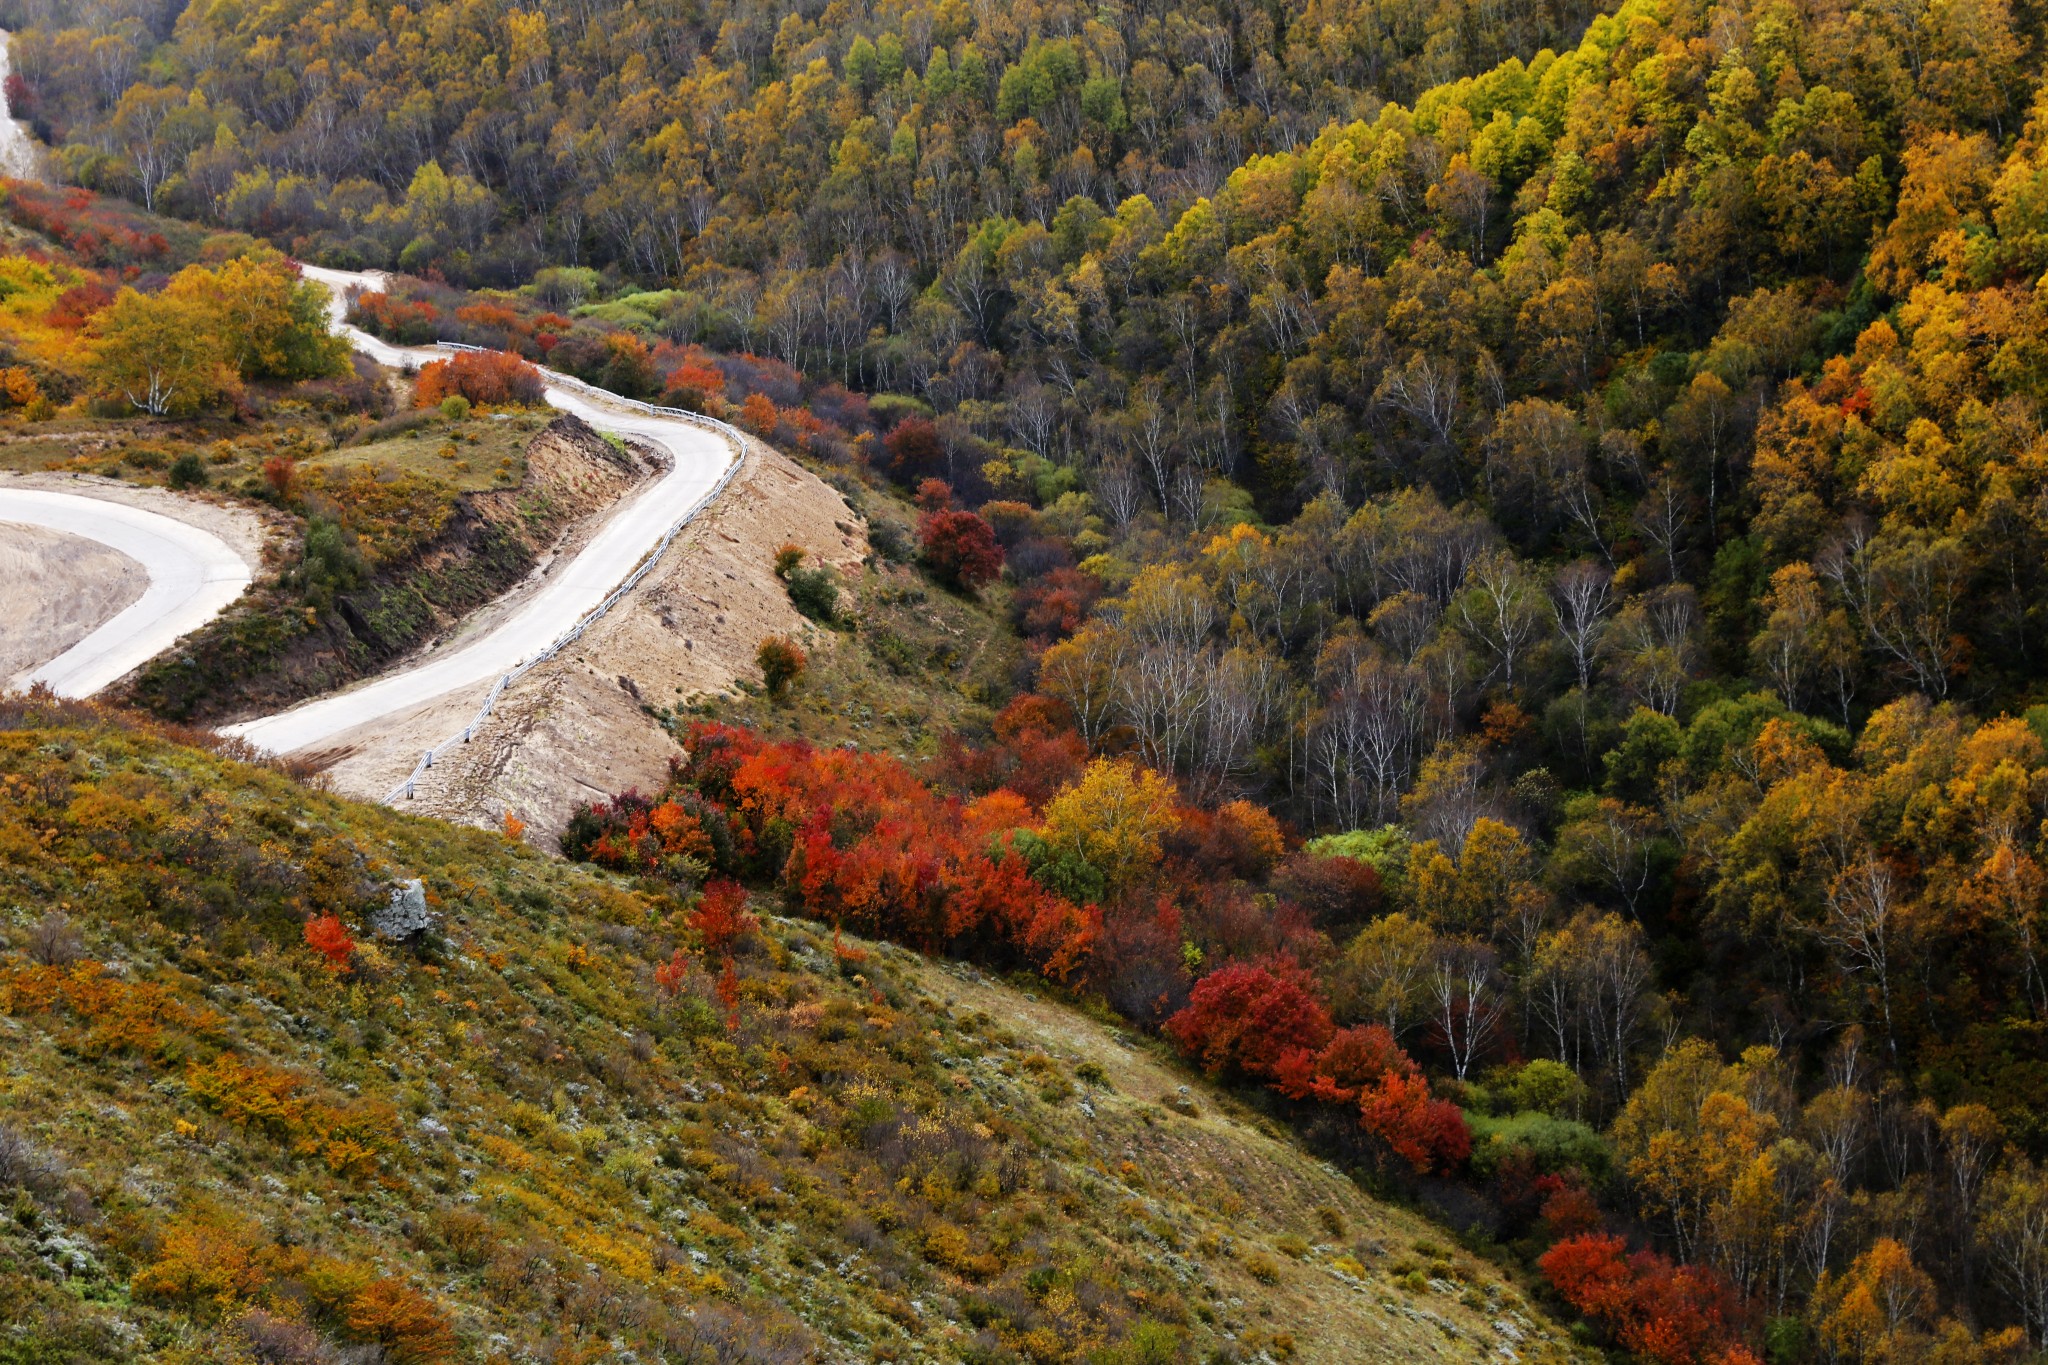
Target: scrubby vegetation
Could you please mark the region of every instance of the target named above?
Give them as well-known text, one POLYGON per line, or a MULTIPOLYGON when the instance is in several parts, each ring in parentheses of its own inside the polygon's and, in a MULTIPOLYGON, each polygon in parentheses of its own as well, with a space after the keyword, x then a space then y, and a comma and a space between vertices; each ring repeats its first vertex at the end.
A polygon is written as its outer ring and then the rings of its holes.
POLYGON ((1336 1293, 1403 1331, 1484 1351, 1499 1320, 1540 1357, 1562 1354, 1514 1293, 1467 1256, 1443 1264, 1457 1288, 1436 1310, 1411 1309, 1387 1268, 1422 1228, 1339 1194, 1315 1255, 1351 1270, 1278 1273, 1249 1238, 1285 1239, 1273 1180, 1303 1181, 1309 1162, 1291 1169, 1109 1088, 1110 1073, 952 999, 996 990, 933 972, 913 956, 750 911, 738 885, 716 881, 695 896, 563 865, 494 832, 455 828, 321 795, 197 740, 92 706, 15 698, 0 702, 0 1028, 7 1040, 0 1119, 0 1358, 29 1362, 601 1359, 892 1360, 1159 1362, 1294 1346, 1280 1293, 1336 1293), (432 923, 395 940, 376 928, 414 877, 432 923))

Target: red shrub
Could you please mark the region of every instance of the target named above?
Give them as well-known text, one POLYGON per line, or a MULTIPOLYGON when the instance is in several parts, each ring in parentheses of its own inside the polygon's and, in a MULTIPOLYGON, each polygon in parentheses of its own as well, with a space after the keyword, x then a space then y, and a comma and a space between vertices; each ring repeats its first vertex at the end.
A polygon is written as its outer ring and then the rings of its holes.
POLYGON ((1277 1068, 1273 1086, 1288 1098, 1299 1100, 1311 1099, 1342 1105, 1358 1105, 1364 1092, 1391 1073, 1415 1074, 1416 1066, 1383 1024, 1348 1027, 1336 1032, 1318 1053, 1303 1049, 1283 1056, 1277 1068))
POLYGON ((1271 877, 1270 888, 1281 900, 1301 908, 1316 927, 1326 929, 1359 923, 1375 917, 1383 900, 1381 878, 1375 869, 1362 861, 1345 857, 1319 857, 1299 851, 1282 862, 1271 877))
POLYGON ((82 328, 89 319, 113 301, 116 291, 111 285, 96 280, 75 285, 63 292, 52 306, 45 320, 49 326, 70 330, 82 328))
POLYGON ((707 955, 728 953, 757 928, 757 920, 748 912, 746 892, 740 884, 729 879, 716 879, 706 886, 689 918, 690 927, 698 932, 707 955))
POLYGON ((441 314, 430 301, 401 299, 382 292, 366 292, 356 296, 349 313, 350 320, 372 334, 401 344, 420 345, 440 340, 441 314))
POLYGON ((680 993, 690 968, 690 961, 682 949, 676 948, 668 961, 658 965, 655 970, 655 983, 658 994, 665 999, 671 999, 680 993))
POLYGON ((1165 1030, 1186 1053, 1196 1057, 1211 1074, 1230 1074, 1268 1079, 1276 1076, 1281 1059, 1294 1050, 1319 1052, 1334 1032, 1327 1009, 1318 997, 1313 980, 1290 959, 1278 958, 1262 963, 1232 963, 1202 978, 1194 987, 1188 1005, 1166 1022, 1165 1030))
POLYGON ((936 427, 928 418, 910 417, 898 423, 883 440, 890 457, 890 471, 899 482, 908 485, 936 474, 944 462, 944 448, 936 427))
POLYGON ((1360 1102, 1360 1125, 1381 1139, 1394 1154, 1407 1161, 1419 1175, 1434 1169, 1447 1172, 1457 1169, 1470 1157, 1470 1132, 1457 1105, 1430 1097, 1428 1082, 1416 1072, 1390 1071, 1363 1093, 1360 1102))
POLYGON ((341 971, 349 966, 356 944, 338 916, 331 913, 309 918, 304 924, 303 937, 306 944, 321 955, 330 970, 341 971))
POLYGON ((1731 1353, 1740 1308, 1730 1287, 1708 1268, 1676 1264, 1652 1251, 1626 1255, 1626 1243, 1619 1236, 1595 1233, 1571 1237, 1555 1245, 1539 1259, 1539 1267, 1564 1299, 1583 1316, 1608 1331, 1624 1348, 1659 1365, 1696 1365, 1700 1362, 1741 1359, 1731 1353))
POLYGON ((1546 1231, 1551 1237, 1566 1238, 1597 1231, 1603 1224, 1603 1216, 1596 1200, 1575 1173, 1571 1176, 1547 1175, 1539 1180, 1538 1185, 1550 1184, 1552 1188, 1548 1191, 1540 1210, 1540 1216, 1546 1231))
POLYGON ((694 347, 684 353, 683 359, 668 372, 664 382, 663 403, 702 411, 714 400, 722 402, 725 392, 725 375, 706 357, 694 347))
POLYGON ((726 871, 778 877, 791 904, 812 918, 934 950, 949 947, 1004 961, 1025 963, 1054 977, 1071 974, 1086 962, 1100 928, 1100 917, 1040 887, 1002 837, 1029 817, 1029 804, 1002 791, 969 805, 931 789, 897 758, 836 750, 817 751, 800 742, 768 743, 750 732, 699 724, 688 735, 688 757, 674 772, 677 797, 661 804, 628 792, 611 803, 578 809, 562 842, 566 853, 605 865, 656 871, 662 807, 694 801, 694 816, 673 826, 694 831, 716 821, 723 852, 698 851, 726 871))
POLYGON ((530 329, 522 315, 513 309, 499 303, 479 302, 457 308, 454 317, 470 331, 469 339, 476 344, 489 344, 527 335, 530 329))
POLYGON ((1185 805, 1176 812, 1180 825, 1167 843, 1168 854, 1190 861, 1202 881, 1233 878, 1259 880, 1285 852, 1285 838, 1277 821, 1266 809, 1246 800, 1234 800, 1213 809, 1185 805))
POLYGON ((1102 916, 1100 934, 1088 968, 1086 986, 1100 993, 1120 1014, 1155 1028, 1187 1003, 1190 978, 1182 947, 1185 941, 1180 913, 1170 896, 1160 891, 1146 905, 1143 898, 1128 897, 1102 916))
POLYGON ((924 564, 942 581, 972 591, 993 580, 1001 570, 1005 555, 987 522, 975 513, 963 511, 933 511, 922 516, 918 526, 924 564))
POLYGON ((740 1021, 739 1001, 740 997, 740 985, 736 967, 732 959, 728 956, 716 984, 717 995, 726 1009, 726 1026, 729 1031, 737 1031, 740 1021))
POLYGON ((1593 1319, 1617 1318, 1627 1312, 1633 1296, 1625 1238, 1611 1234, 1588 1234, 1567 1239, 1553 1246, 1539 1259, 1538 1266, 1561 1296, 1581 1315, 1593 1319))
POLYGON ((1055 643, 1078 630, 1102 594, 1102 584, 1097 578, 1076 568, 1060 567, 1019 585, 1011 600, 1012 618, 1018 629, 1033 641, 1042 644, 1055 643))
POLYGON ((935 772, 939 780, 955 789, 977 795, 1007 789, 1020 795, 1034 808, 1041 807, 1055 792, 1076 780, 1087 759, 1087 747, 1072 726, 1071 714, 1064 703, 1032 693, 1010 702, 993 722, 994 741, 974 747, 956 734, 943 735, 935 772))
POLYGON ((58 241, 87 265, 131 267, 160 260, 169 254, 168 240, 138 211, 115 199, 103 199, 84 189, 59 190, 21 181, 9 182, 0 207, 12 221, 58 241))
POLYGON ((265 481, 279 499, 288 499, 293 491, 296 479, 296 461, 288 455, 278 454, 267 457, 262 466, 262 475, 265 481))

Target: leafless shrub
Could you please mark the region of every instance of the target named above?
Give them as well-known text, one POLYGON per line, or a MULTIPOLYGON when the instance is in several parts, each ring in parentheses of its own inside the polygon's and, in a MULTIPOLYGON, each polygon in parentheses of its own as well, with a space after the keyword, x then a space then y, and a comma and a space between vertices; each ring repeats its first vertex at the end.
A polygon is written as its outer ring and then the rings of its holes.
POLYGON ((249 1347, 251 1356, 263 1365, 340 1365, 341 1357, 317 1332, 303 1324, 255 1308, 235 1325, 249 1347))
POLYGON ((49 1196, 62 1186, 64 1170, 62 1163, 54 1154, 9 1125, 0 1124, 0 1189, 22 1189, 39 1196, 49 1196))
POLYGON ((28 931, 27 950, 32 960, 44 966, 64 966, 76 961, 84 954, 83 942, 69 918, 62 911, 50 910, 28 931))

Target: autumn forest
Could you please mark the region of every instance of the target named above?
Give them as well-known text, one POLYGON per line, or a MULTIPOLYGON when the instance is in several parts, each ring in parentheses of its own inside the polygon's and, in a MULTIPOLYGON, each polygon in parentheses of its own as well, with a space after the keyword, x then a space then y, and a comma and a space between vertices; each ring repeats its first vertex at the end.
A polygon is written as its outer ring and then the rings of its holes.
MULTIPOLYGON (((661 711, 682 752, 665 783, 582 804, 558 835, 567 860, 675 914, 637 988, 657 1015, 698 999, 706 1036, 742 1038, 771 954, 762 914, 970 964, 1099 1011, 1198 1069, 1379 1199, 1420 1211, 1573 1330, 1573 1350, 1659 1365, 2025 1361, 2048 1350, 2048 14, 2025 0, 1624 0, 1614 5, 1405 0, 970 5, 959 0, 320 1, 5 0, 10 100, 70 189, 9 188, 6 219, 46 244, 0 260, 0 421, 43 422, 64 403, 171 420, 247 422, 250 393, 296 383, 367 422, 395 421, 283 261, 394 272, 347 308, 376 337, 486 347, 420 376, 415 407, 455 419, 536 404, 540 365, 626 395, 728 419, 850 493, 876 566, 987 620, 1010 652, 968 687, 966 719, 914 744, 818 740, 790 719, 822 706, 819 650, 764 639, 746 714, 708 704, 661 711), (123 351, 200 315, 225 348, 160 408, 134 400, 123 351)), ((123 700, 165 722, 212 718, 208 693, 312 634, 411 514, 309 493, 288 459, 248 487, 305 529, 267 625, 219 635, 212 676, 148 672, 123 700)), ((1258 1359, 1150 1306, 1144 1331, 987 1325, 947 1357, 981 1361, 1258 1359)), ((856 583, 795 543, 759 566, 819 628, 924 687, 937 675, 856 606, 856 583)), ((286 948, 354 971, 347 907, 300 897, 286 948)), ((46 798, 44 841, 99 838, 46 798)), ((945 1271, 987 1285, 1040 1272, 1020 1262, 945 1271)), ((30 985, 0 966, 0 1005, 21 1015, 30 985)))

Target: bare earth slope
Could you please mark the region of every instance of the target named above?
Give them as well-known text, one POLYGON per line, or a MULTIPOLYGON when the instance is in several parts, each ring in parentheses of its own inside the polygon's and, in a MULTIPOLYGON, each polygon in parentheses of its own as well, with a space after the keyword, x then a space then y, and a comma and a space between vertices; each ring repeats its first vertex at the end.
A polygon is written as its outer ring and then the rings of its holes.
POLYGON ((65 652, 104 622, 142 596, 148 578, 140 563, 98 542, 37 527, 0 521, 0 582, 6 583, 9 603, 5 622, 0 622, 0 677, 5 679, 65 652))
MULTIPOLYGON (((442 759, 417 785, 408 810, 474 824, 495 825, 510 811, 550 841, 575 803, 662 781, 675 745, 649 710, 701 692, 721 690, 756 672, 754 656, 762 638, 775 633, 804 638, 809 648, 831 648, 832 640, 797 614, 771 569, 774 551, 787 541, 805 545, 848 570, 868 552, 859 522, 840 494, 793 461, 759 442, 750 442, 746 464, 729 488, 679 536, 655 571, 572 649, 523 678, 504 698, 471 744, 442 759)), ((379 800, 411 770, 421 751, 464 725, 475 699, 464 695, 429 703, 409 715, 341 736, 327 754, 329 779, 337 792, 379 800)))

